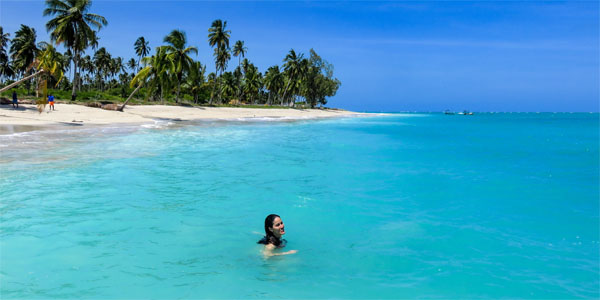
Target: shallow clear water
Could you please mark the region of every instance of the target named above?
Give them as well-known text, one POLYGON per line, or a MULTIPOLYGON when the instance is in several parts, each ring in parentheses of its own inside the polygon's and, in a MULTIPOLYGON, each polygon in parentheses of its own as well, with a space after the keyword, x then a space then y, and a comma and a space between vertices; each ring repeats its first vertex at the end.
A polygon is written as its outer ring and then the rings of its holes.
POLYGON ((599 298, 599 114, 482 114, 471 116, 428 114, 399 115, 385 117, 289 122, 210 122, 152 128, 110 127, 58 130, 0 136, 0 235, 0 290, 2 298, 450 298, 599 298), (258 241, 265 215, 278 212, 286 224, 287 249, 298 249, 297 254, 264 259, 258 241))

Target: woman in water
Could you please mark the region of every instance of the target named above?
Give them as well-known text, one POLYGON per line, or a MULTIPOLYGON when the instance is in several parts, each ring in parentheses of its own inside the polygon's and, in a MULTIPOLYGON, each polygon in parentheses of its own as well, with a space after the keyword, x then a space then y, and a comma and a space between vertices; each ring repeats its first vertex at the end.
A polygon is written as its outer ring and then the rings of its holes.
POLYGON ((264 223, 265 235, 262 239, 257 242, 265 245, 263 252, 265 256, 285 255, 289 254, 293 254, 297 252, 297 250, 292 250, 285 252, 274 253, 273 250, 279 248, 284 248, 287 242, 285 239, 282 239, 282 235, 285 234, 284 225, 279 215, 273 214, 269 214, 266 218, 264 223))

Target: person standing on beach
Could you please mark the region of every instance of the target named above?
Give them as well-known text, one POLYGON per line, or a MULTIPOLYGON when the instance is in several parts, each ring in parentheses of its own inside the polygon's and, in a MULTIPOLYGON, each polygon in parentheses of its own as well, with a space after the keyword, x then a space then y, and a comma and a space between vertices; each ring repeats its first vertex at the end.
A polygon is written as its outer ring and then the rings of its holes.
POLYGON ((18 108, 18 102, 17 95, 16 91, 13 91, 12 98, 12 103, 14 109, 16 104, 16 108, 18 108))
POLYGON ((54 110, 54 97, 51 93, 48 97, 49 108, 49 112, 51 110, 54 110))

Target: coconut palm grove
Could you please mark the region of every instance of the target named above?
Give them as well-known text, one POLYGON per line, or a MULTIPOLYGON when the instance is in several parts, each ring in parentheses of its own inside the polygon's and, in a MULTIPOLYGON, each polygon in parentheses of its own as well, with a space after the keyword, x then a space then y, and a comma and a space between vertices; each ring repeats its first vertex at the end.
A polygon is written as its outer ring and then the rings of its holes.
POLYGON ((74 103, 95 103, 99 101, 122 103, 121 111, 127 103, 154 104, 219 105, 252 105, 286 107, 313 107, 326 105, 328 97, 334 96, 342 83, 333 76, 333 66, 311 49, 307 54, 290 49, 279 65, 276 61, 266 70, 259 70, 247 56, 249 50, 241 39, 234 42, 226 20, 215 19, 207 29, 207 39, 203 41, 189 41, 184 30, 166 30, 162 45, 152 45, 142 36, 130 42, 137 56, 129 58, 112 56, 102 44, 101 30, 110 23, 105 17, 93 13, 91 0, 47 0, 42 16, 49 18, 45 26, 51 41, 38 41, 36 29, 23 24, 15 33, 5 33, 0 25, 0 92, 3 97, 9 97, 15 90, 21 98, 30 98, 42 103, 48 94, 53 94, 57 99, 74 103), (194 59, 199 49, 193 44, 207 42, 213 49, 214 62, 202 62, 194 59), (228 72, 230 66, 235 68, 228 72))

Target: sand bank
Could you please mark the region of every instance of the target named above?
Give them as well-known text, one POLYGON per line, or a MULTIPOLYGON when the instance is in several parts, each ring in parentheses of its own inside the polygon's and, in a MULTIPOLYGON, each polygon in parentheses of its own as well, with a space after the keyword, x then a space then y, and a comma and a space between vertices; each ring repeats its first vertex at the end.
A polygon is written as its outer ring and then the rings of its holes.
POLYGON ((0 125, 24 125, 31 126, 58 125, 62 124, 67 125, 92 125, 150 123, 159 120, 178 120, 182 121, 203 120, 231 120, 252 118, 297 119, 325 118, 350 116, 373 115, 342 110, 320 109, 272 109, 250 108, 210 107, 195 107, 152 105, 127 106, 124 112, 112 111, 72 104, 56 104, 56 110, 48 112, 48 106, 44 112, 39 113, 35 105, 20 104, 18 109, 13 109, 11 105, 0 105, 0 125))

